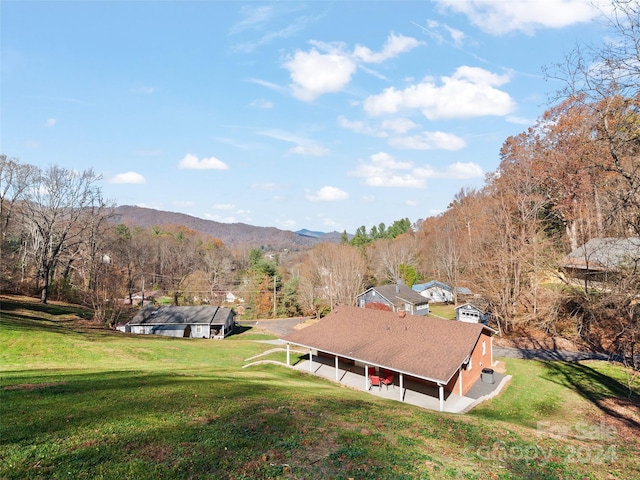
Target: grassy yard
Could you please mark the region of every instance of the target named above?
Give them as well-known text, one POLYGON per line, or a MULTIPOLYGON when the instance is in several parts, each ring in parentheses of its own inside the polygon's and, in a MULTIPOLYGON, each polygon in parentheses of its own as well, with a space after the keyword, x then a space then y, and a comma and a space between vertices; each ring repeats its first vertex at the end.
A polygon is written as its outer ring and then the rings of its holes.
POLYGON ((434 303, 429 305, 429 309, 431 314, 442 318, 455 320, 456 316, 455 306, 451 304, 438 304, 434 303))
MULTIPOLYGON (((0 479, 125 479, 305 479, 528 478, 533 479, 640 478, 638 388, 630 395, 627 375, 622 369, 603 363, 567 364, 506 360, 513 381, 501 395, 464 416, 427 411, 397 402, 388 401, 277 365, 265 364, 242 368, 253 357, 274 347, 254 340, 270 338, 250 329, 221 341, 129 335, 92 327, 82 309, 60 305, 44 306, 26 299, 0 298, 0 479)), ((263 358, 282 362, 284 354, 275 352, 263 358)))

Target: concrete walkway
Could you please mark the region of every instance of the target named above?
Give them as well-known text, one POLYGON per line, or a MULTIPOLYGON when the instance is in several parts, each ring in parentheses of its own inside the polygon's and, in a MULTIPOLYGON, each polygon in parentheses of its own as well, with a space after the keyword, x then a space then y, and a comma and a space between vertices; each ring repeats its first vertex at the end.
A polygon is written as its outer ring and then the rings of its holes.
MULTIPOLYGON (((366 392, 372 395, 391 400, 402 401, 409 404, 436 411, 440 411, 440 403, 438 393, 438 389, 404 378, 403 389, 400 389, 398 375, 395 376, 394 385, 378 387, 368 388, 364 374, 364 368, 342 363, 339 364, 337 379, 335 365, 333 360, 314 356, 311 365, 306 355, 292 367, 297 370, 319 376, 339 383, 345 386, 366 392)), ((479 380, 464 397, 450 392, 444 391, 444 411, 452 413, 463 413, 468 411, 480 402, 500 391, 510 378, 494 371, 494 384, 483 383, 479 380)))

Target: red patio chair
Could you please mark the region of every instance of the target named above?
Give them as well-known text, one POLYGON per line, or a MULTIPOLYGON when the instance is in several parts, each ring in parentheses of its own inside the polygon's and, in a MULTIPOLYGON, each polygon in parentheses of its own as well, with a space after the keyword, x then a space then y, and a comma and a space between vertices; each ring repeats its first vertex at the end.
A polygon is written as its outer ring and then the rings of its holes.
POLYGON ((389 372, 385 372, 385 376, 380 379, 381 383, 385 385, 388 391, 388 387, 391 383, 395 389, 394 378, 394 377, 393 373, 389 372))
POLYGON ((378 386, 380 390, 381 388, 381 380, 379 376, 377 375, 369 375, 370 383, 369 391, 374 386, 378 386))

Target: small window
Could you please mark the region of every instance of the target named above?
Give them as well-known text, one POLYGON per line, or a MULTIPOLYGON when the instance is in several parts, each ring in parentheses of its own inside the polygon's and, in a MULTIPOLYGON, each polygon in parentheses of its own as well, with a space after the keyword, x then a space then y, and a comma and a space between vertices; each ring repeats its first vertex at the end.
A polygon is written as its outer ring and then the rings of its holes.
POLYGON ((197 325, 196 328, 196 333, 201 333, 202 331, 202 327, 201 325, 197 325))
POLYGON ((472 359, 470 356, 469 361, 467 365, 467 370, 470 371, 472 370, 472 359))
POLYGON ((486 354, 486 343, 483 339, 482 346, 482 355, 485 356, 486 354))

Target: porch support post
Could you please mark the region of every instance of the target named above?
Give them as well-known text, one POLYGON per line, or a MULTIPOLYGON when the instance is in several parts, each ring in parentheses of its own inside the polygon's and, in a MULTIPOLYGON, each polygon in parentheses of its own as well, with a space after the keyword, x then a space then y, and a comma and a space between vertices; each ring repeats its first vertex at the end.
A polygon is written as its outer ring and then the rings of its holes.
POLYGON ((338 371, 339 363, 339 358, 336 354, 335 359, 335 380, 338 381, 339 379, 339 369, 338 371))
POLYGON ((439 390, 439 409, 441 412, 444 411, 444 388, 442 384, 438 384, 439 390))
POLYGON ((290 344, 287 343, 286 360, 287 367, 288 366, 290 366, 290 344))
POLYGON ((368 366, 369 365, 365 364, 364 369, 364 374, 365 390, 368 390, 369 386, 369 381, 368 366))
POLYGON ((404 402, 404 395, 403 378, 403 374, 401 373, 399 373, 399 381, 400 399, 398 399, 402 402, 404 402))
POLYGON ((462 375, 462 371, 461 367, 458 371, 459 375, 458 373, 459 393, 459 395, 462 396, 463 394, 462 375))
POLYGON ((309 349, 309 371, 312 372, 312 349, 309 349))

